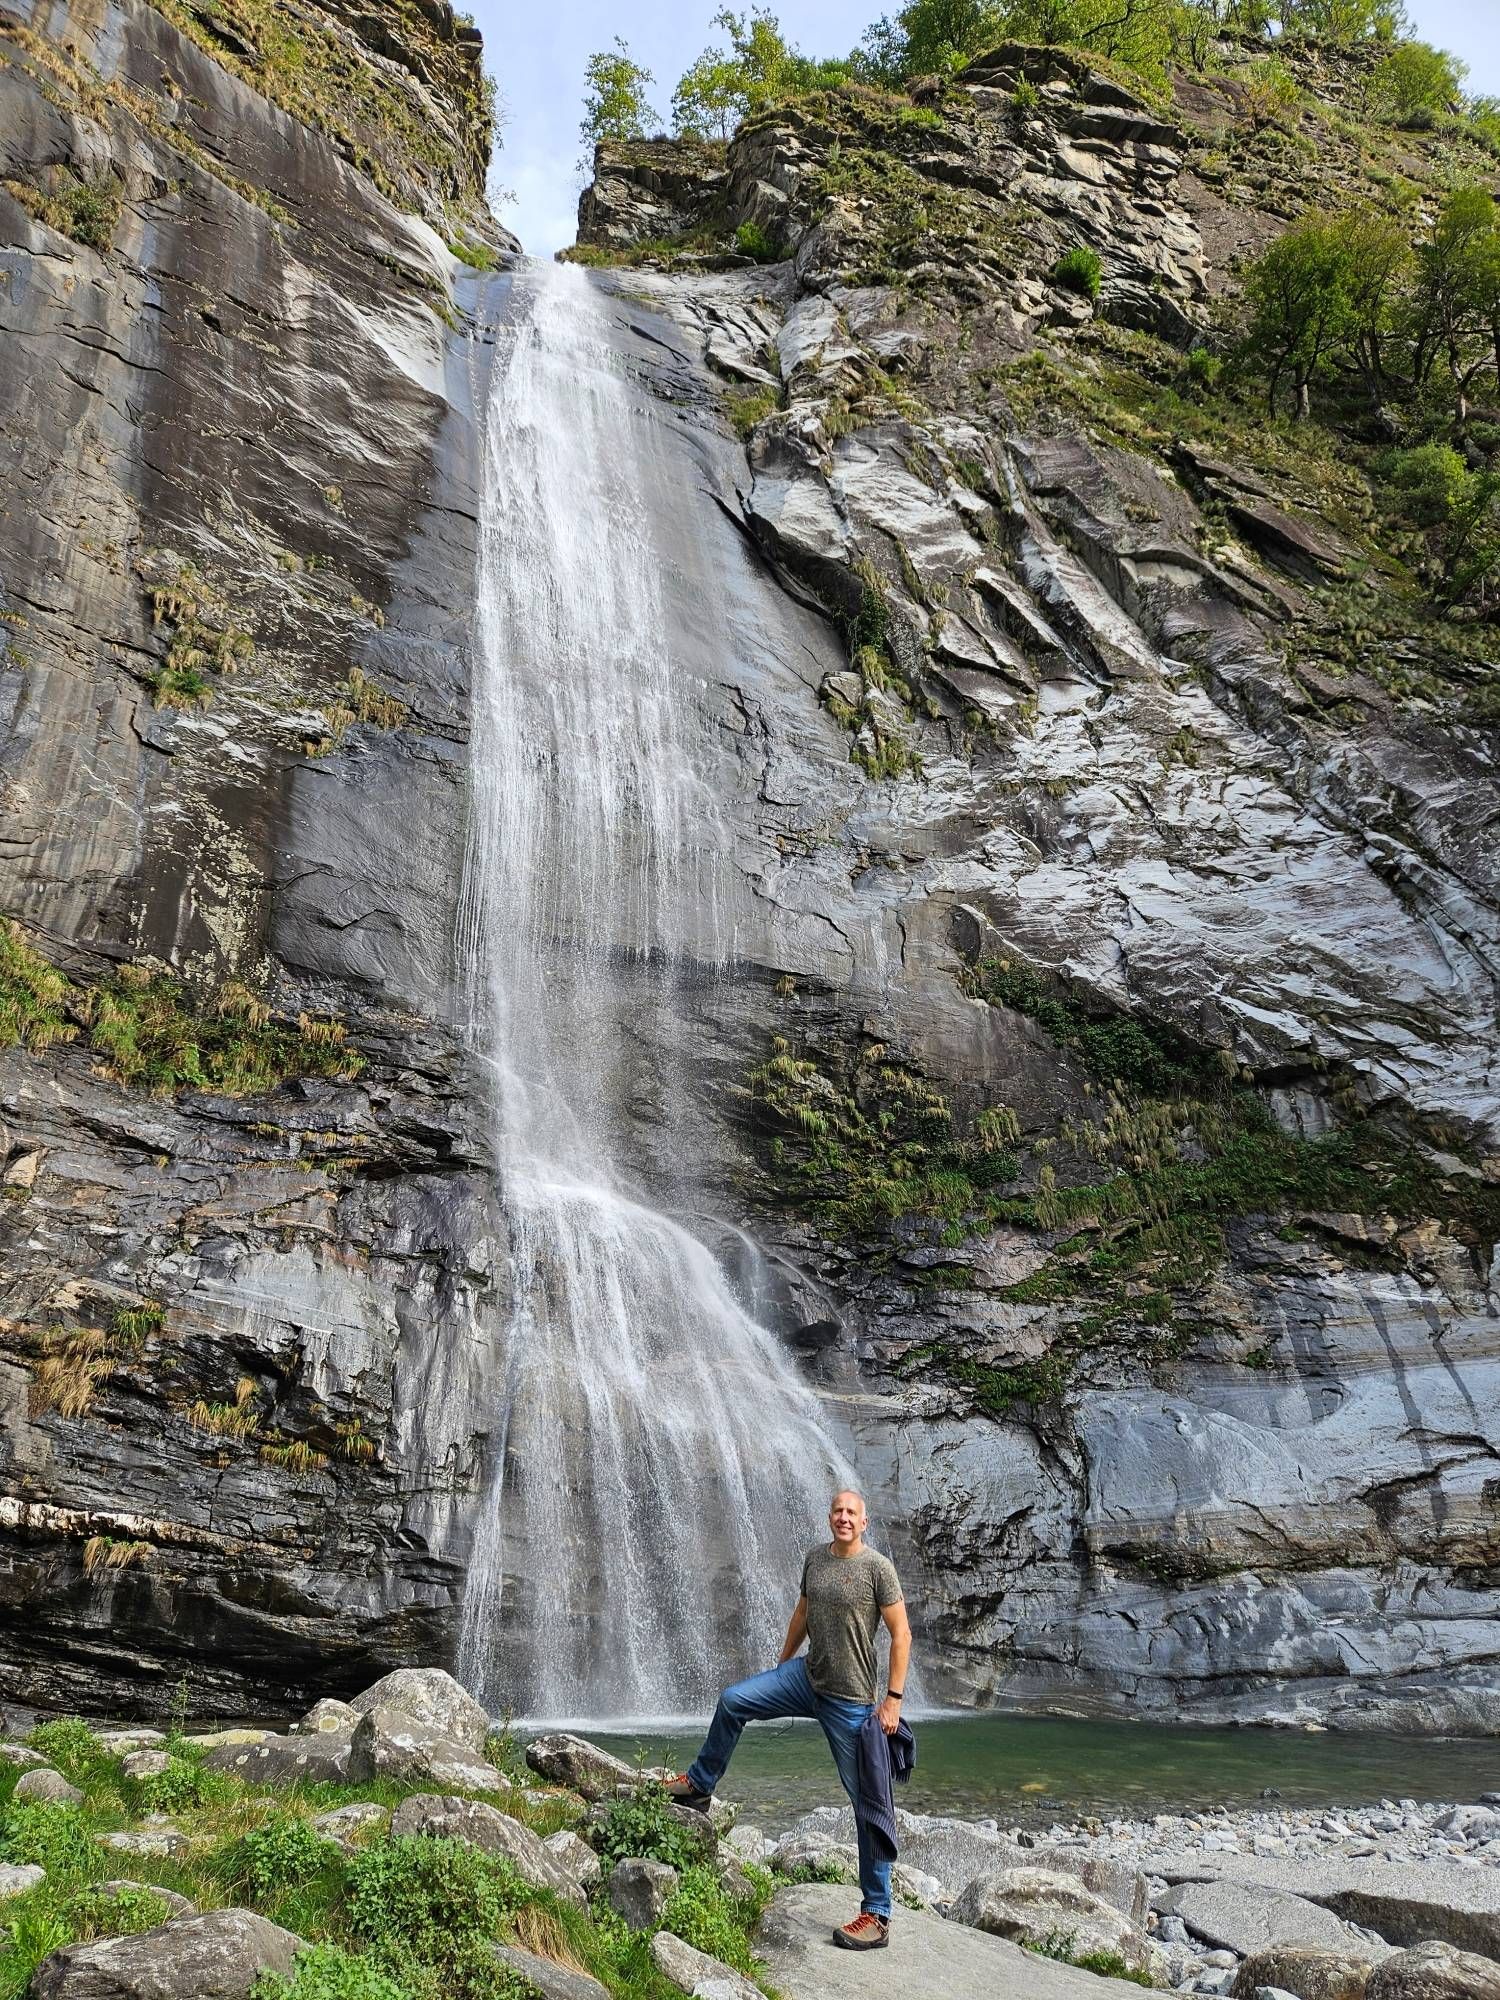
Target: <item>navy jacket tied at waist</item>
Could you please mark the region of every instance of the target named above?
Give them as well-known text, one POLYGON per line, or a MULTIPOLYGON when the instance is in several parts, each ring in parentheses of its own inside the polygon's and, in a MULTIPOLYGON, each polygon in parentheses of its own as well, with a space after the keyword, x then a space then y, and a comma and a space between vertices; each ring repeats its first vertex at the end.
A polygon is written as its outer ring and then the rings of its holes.
POLYGON ((899 1850, 891 1783, 906 1783, 916 1762, 915 1738, 905 1721, 899 1723, 895 1732, 887 1737, 873 1710, 860 1727, 858 1750, 858 1800, 855 1813, 880 1858, 894 1861, 899 1850))

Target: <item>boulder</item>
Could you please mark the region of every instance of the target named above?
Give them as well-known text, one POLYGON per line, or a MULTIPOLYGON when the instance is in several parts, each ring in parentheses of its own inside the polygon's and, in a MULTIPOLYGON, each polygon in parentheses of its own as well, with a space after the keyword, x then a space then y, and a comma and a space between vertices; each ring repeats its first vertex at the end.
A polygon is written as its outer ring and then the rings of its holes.
POLYGON ((113 1851, 144 1859, 171 1858, 186 1851, 189 1845, 187 1838, 177 1829, 169 1825, 157 1825, 140 1829, 106 1833, 98 1836, 99 1844, 113 1851))
POLYGON ((314 1704, 293 1727, 295 1732, 316 1734, 355 1728, 362 1712, 352 1704, 330 1698, 323 1698, 314 1704))
POLYGON ((355 1802, 315 1816, 311 1821, 312 1828, 324 1838, 331 1841, 347 1854, 355 1851, 366 1834, 386 1820, 388 1808, 372 1802, 355 1802))
POLYGON ((0 1761, 23 1770, 39 1769, 47 1766, 47 1759, 40 1753, 24 1745, 11 1743, 0 1743, 0 1761))
POLYGON ((40 1965, 27 1991, 30 2000, 246 2000, 262 1971, 290 1975, 301 1940, 250 1910, 228 1909, 176 1918, 152 1930, 132 1936, 98 1940, 57 1950, 40 1965))
POLYGON ((572 1790, 592 1803, 613 1796, 622 1785, 635 1789, 642 1782, 643 1774, 585 1739, 562 1731, 536 1737, 526 1748, 526 1762, 539 1776, 572 1790))
POLYGON ((165 1773, 171 1769, 175 1760, 170 1753, 160 1749, 146 1748, 130 1752, 122 1759, 121 1770, 126 1778, 139 1782, 165 1773))
POLYGON ((1456 1839, 1462 1839, 1470 1843, 1481 1843, 1500 1838, 1500 1811, 1481 1805, 1457 1805, 1436 1821, 1437 1829, 1456 1839))
POLYGON ((1393 1954, 1376 1967, 1366 1989, 1366 2000, 1500 2000, 1500 1961, 1459 1950, 1443 1941, 1428 1941, 1393 1954))
POLYGON ((602 1878, 602 1865, 598 1855, 573 1829, 565 1828, 555 1832, 543 1839, 543 1846, 578 1884, 586 1892, 602 1878))
POLYGON ((341 1732, 310 1736, 271 1735, 256 1743, 230 1743, 208 1752, 203 1761, 207 1769, 231 1773, 259 1786, 349 1781, 352 1734, 341 1732))
POLYGON ((1298 2000, 1363 2000, 1373 1967, 1370 1957, 1321 1945, 1286 1945, 1258 1951, 1243 1960, 1230 1990, 1234 2000, 1254 2000, 1258 1988, 1281 1988, 1296 1996, 1298 2000))
POLYGON ((769 1984, 795 2000, 1140 2000, 1141 1987, 1036 1956, 1013 1943, 925 1912, 898 1911, 892 1919, 889 1948, 873 1954, 844 1952, 831 1946, 831 1931, 854 1916, 858 1901, 845 1889, 808 1883, 780 1890, 767 1908, 757 1936, 757 1949, 768 1962, 769 1984))
MULTIPOLYGON (((352 1739, 347 1765, 350 1782, 363 1783, 378 1777, 407 1781, 428 1782, 451 1790, 493 1792, 509 1789, 508 1781, 463 1740, 451 1737, 395 1707, 377 1706, 363 1715, 352 1739)), ((332 1734, 296 1739, 311 1745, 341 1740, 332 1734)))
POLYGON ((184 1739, 191 1746, 206 1751, 233 1745, 249 1745, 266 1741, 277 1733, 268 1729, 249 1727, 232 1727, 214 1731, 191 1734, 184 1739))
POLYGON ((725 1833, 721 1843, 741 1860, 759 1865, 764 1863, 772 1852, 774 1844, 759 1828, 749 1824, 737 1824, 725 1833))
POLYGON ((500 1961, 521 1976, 542 2000, 611 2000, 608 1990, 589 1975, 516 1946, 499 1945, 494 1948, 500 1961))
POLYGON ((1372 1962, 1384 1954, 1381 1947, 1325 1907, 1293 1894, 1262 1887, 1251 1881, 1224 1879, 1179 1884, 1156 1898, 1159 1911, 1180 1915, 1190 1931, 1211 1944, 1247 1956, 1290 1946, 1321 1946, 1331 1952, 1372 1962))
POLYGON ((41 1884, 46 1878, 46 1871, 36 1864, 0 1864, 0 1902, 24 1894, 41 1884))
POLYGON ((1117 1954, 1133 1971, 1155 1974, 1156 1951, 1149 1938, 1113 1905, 1094 1893, 1074 1873, 1038 1866, 995 1868, 971 1881, 952 1904, 952 1919, 1017 1943, 1039 1945, 1062 1934, 1068 1936, 1072 1956, 1105 1952, 1117 1954))
POLYGON ((70 1805, 82 1803, 84 1796, 83 1792, 71 1783, 60 1773, 50 1767, 44 1766, 26 1770, 16 1782, 12 1795, 18 1799, 70 1805))
POLYGON ((754 1895, 755 1886, 743 1863, 732 1854, 721 1852, 716 1862, 716 1873, 719 1884, 724 1893, 737 1900, 746 1900, 754 1895))
POLYGON ((166 1741, 165 1732, 148 1726, 133 1726, 106 1730, 96 1732, 97 1739, 103 1748, 112 1755, 121 1755, 130 1750, 162 1744, 166 1741))
POLYGON ((693 1947, 671 1933, 662 1931, 652 1937, 650 1947, 651 1957, 657 1969, 670 1984, 696 2000, 763 2000, 761 1989, 742 1973, 693 1947))
POLYGON ((460 1797, 418 1794, 404 1800, 391 1816, 391 1837, 423 1836, 461 1841, 508 1860, 521 1878, 533 1887, 552 1891, 562 1900, 581 1907, 586 1899, 578 1881, 532 1830, 493 1807, 460 1797))
POLYGON ((635 1930, 649 1930, 659 1923, 679 1881, 678 1870, 664 1863, 640 1857, 626 1857, 617 1862, 610 1874, 608 1890, 611 1907, 635 1930))
POLYGON ((825 1880, 852 1882, 858 1878, 858 1852, 853 1844, 836 1841, 826 1836, 794 1831, 776 1845, 769 1856, 769 1866, 779 1873, 794 1876, 809 1870, 817 1873, 825 1880))
POLYGON ((449 1674, 439 1669, 405 1668, 389 1673, 347 1704, 360 1717, 381 1709, 394 1709, 440 1735, 468 1746, 471 1750, 483 1752, 492 1725, 487 1711, 449 1674))

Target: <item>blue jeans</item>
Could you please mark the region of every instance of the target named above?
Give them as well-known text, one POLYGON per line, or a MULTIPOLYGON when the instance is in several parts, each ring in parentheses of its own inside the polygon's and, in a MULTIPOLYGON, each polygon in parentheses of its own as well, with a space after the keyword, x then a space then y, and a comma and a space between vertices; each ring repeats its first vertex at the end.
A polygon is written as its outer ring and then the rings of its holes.
POLYGON ((888 1919, 891 1911, 891 1862, 875 1855, 858 1813, 858 1733, 874 1704, 817 1694, 810 1680, 803 1655, 730 1686, 721 1694, 707 1737, 686 1778, 699 1791, 711 1795, 723 1777, 747 1721, 806 1716, 819 1722, 823 1728, 846 1794, 855 1809, 862 1909, 888 1919))

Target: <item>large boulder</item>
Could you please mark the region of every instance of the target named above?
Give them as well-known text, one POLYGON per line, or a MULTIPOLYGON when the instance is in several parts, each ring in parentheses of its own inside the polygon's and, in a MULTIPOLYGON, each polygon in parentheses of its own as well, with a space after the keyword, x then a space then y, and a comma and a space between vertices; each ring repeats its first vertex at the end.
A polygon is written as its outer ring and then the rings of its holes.
MULTIPOLYGON (((467 1745, 472 1750, 483 1752, 491 1727, 488 1711, 449 1674, 439 1669, 405 1668, 389 1673, 347 1704, 360 1717, 382 1708, 394 1709, 442 1735, 467 1745)), ((303 1721, 306 1727, 316 1709, 303 1721)))
POLYGON ((296 1732, 315 1734, 347 1730, 352 1732, 357 1725, 362 1712, 351 1703, 324 1697, 314 1704, 293 1727, 296 1732))
POLYGON ((1384 1955, 1383 1948, 1332 1911, 1295 1894, 1264 1887, 1253 1882, 1223 1877, 1212 1881, 1181 1883, 1156 1898, 1159 1911, 1180 1916, 1194 1935, 1244 1956, 1293 1945, 1314 1945, 1372 1962, 1384 1955))
POLYGON ((1366 1988, 1366 2000, 1500 2000, 1500 1961, 1459 1950, 1443 1941, 1429 1941, 1394 1953, 1375 1969, 1366 1988))
POLYGON ((577 1877, 551 1852, 531 1829, 489 1805, 458 1797, 418 1794, 404 1800, 391 1816, 391 1837, 422 1836, 460 1841, 508 1860, 523 1880, 533 1887, 552 1891, 562 1900, 581 1907, 586 1899, 577 1877))
POLYGON ((240 1909, 226 1909, 174 1919, 150 1931, 66 1947, 44 1959, 27 1990, 29 2000, 246 2000, 262 1971, 289 1975, 302 1940, 256 1913, 240 1909))
POLYGON ((347 1731, 308 1736, 272 1735, 253 1743, 228 1743, 208 1752, 202 1761, 207 1769, 233 1774, 254 1785, 265 1786, 326 1782, 340 1783, 349 1781, 353 1733, 347 1731))
POLYGON ((649 1930, 658 1924, 678 1885, 678 1870, 663 1863, 642 1857, 626 1857, 616 1862, 609 1879, 609 1899, 611 1907, 634 1930, 649 1930))
POLYGON ((810 1884, 782 1889, 767 1908, 757 1936, 757 1948, 769 1964, 769 1984, 798 2000, 927 2000, 1140 2000, 1141 1987, 1039 1957, 1005 1940, 924 1912, 897 1911, 892 1919, 889 1947, 877 1954, 847 1953, 831 1946, 831 1931, 854 1916, 858 1902, 847 1889, 810 1884))
POLYGON ((517 1946, 496 1945, 496 1955, 502 1963, 518 1974, 542 2000, 610 2000, 609 1990, 586 1973, 567 1967, 517 1946))
POLYGON ((954 1920, 1020 1944, 1040 1945, 1061 1936, 1068 1937, 1070 1956, 1115 1953, 1132 1971, 1154 1975, 1158 1969, 1156 1950, 1148 1937, 1111 1903, 1095 1893, 1071 1872, 1036 1866, 995 1868, 975 1878, 957 1897, 950 1913, 954 1920))
POLYGON ((650 1948, 653 1963, 669 1984, 696 2000, 763 2000, 761 1989, 744 1975, 726 1964, 696 1949, 670 1932, 660 1931, 652 1938, 650 1948))
MULTIPOLYGON (((362 1784, 378 1777, 410 1782, 426 1782, 456 1791, 496 1792, 509 1789, 508 1781, 466 1742, 449 1736, 395 1707, 378 1706, 364 1714, 353 1735, 348 1761, 349 1781, 362 1784)), ((299 1738, 311 1746, 337 1740, 336 1736, 299 1738)))
POLYGON ((72 1805, 82 1803, 84 1793, 53 1768, 44 1766, 26 1770, 16 1782, 12 1795, 18 1799, 72 1805))
POLYGON ((536 1737, 526 1748, 526 1762, 530 1768, 543 1778, 570 1789, 592 1802, 613 1796, 621 1786, 637 1787, 646 1775, 584 1738, 565 1732, 556 1732, 536 1737))
POLYGON ((1363 2000, 1373 1967, 1371 1957, 1329 1947, 1311 1944, 1277 1946, 1248 1955, 1238 1968, 1231 1990, 1232 2000, 1253 2000, 1258 1988, 1282 1989, 1296 1996, 1298 2000, 1363 2000))

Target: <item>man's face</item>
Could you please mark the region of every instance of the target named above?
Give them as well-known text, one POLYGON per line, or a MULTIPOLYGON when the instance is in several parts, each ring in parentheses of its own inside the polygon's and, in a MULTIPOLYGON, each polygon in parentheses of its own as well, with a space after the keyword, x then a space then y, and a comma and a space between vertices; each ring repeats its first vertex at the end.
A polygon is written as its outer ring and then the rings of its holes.
POLYGON ((860 1496, 851 1492, 844 1492, 835 1496, 830 1509, 829 1521, 833 1539, 836 1544, 847 1545, 860 1538, 867 1523, 866 1511, 860 1496))

